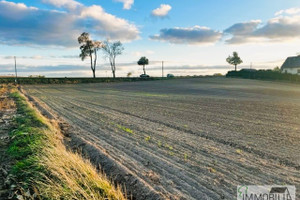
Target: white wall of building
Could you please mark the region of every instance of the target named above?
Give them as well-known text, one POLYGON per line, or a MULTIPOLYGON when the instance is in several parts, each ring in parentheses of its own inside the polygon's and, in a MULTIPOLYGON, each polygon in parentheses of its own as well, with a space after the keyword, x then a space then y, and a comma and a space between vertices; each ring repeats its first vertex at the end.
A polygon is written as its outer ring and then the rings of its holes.
POLYGON ((286 68, 281 71, 284 73, 296 74, 300 75, 300 67, 298 68, 286 68))

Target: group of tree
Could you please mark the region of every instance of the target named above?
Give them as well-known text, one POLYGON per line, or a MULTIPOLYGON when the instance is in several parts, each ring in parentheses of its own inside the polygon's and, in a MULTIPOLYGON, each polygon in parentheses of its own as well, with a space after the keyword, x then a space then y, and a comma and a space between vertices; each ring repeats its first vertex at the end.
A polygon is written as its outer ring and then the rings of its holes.
MULTIPOLYGON (((80 57, 83 61, 84 60, 89 57, 90 61, 91 69, 93 73, 93 77, 96 78, 96 69, 98 56, 97 54, 100 49, 103 51, 104 55, 109 61, 109 62, 114 79, 116 76, 116 58, 117 56, 122 54, 124 48, 121 42, 119 41, 114 42, 110 42, 109 40, 102 41, 92 40, 90 37, 89 33, 85 32, 78 37, 78 41, 81 46, 80 47, 80 52, 81 50, 80 57)), ((228 63, 235 66, 235 71, 237 71, 237 65, 243 63, 237 52, 233 52, 233 55, 228 57, 226 60, 228 63)), ((145 57, 141 57, 137 63, 138 65, 143 66, 143 73, 146 74, 146 71, 145 66, 149 64, 149 60, 145 57)), ((127 76, 129 77, 133 74, 128 72, 127 76)))
POLYGON ((78 41, 81 46, 80 45, 81 54, 80 52, 80 57, 83 61, 84 60, 89 57, 90 59, 91 69, 93 73, 93 77, 96 78, 96 72, 97 60, 98 56, 97 54, 100 49, 103 51, 104 55, 109 61, 114 79, 116 76, 116 58, 117 56, 122 54, 124 48, 121 42, 120 41, 112 42, 108 41, 110 40, 100 41, 92 40, 90 37, 89 33, 84 32, 78 37, 78 41))
MULTIPOLYGON (((124 48, 121 42, 119 41, 114 42, 110 42, 109 40, 102 41, 92 40, 90 37, 89 33, 85 32, 78 37, 78 42, 81 46, 80 47, 81 54, 79 55, 83 62, 86 58, 89 58, 90 60, 91 69, 93 74, 93 78, 96 78, 96 70, 98 55, 98 51, 101 50, 103 51, 105 58, 107 58, 109 62, 113 76, 114 79, 116 76, 116 58, 117 56, 122 54, 124 48)), ((145 75, 146 73, 145 65, 149 65, 149 60, 145 57, 141 57, 137 64, 143 66, 143 71, 145 75)), ((128 73, 127 75, 129 78, 132 74, 133 73, 128 73)))

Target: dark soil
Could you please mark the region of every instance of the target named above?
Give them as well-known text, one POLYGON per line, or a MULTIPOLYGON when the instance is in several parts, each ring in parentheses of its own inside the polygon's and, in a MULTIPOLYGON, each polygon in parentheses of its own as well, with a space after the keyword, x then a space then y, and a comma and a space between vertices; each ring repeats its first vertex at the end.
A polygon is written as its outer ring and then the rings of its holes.
MULTIPOLYGON (((236 199, 236 185, 279 185, 286 184, 295 185, 299 192, 300 185, 300 89, 298 85, 283 83, 238 79, 212 78, 195 78, 164 81, 126 83, 100 84, 26 86, 25 90, 30 95, 37 98, 48 106, 50 110, 62 119, 76 131, 68 137, 72 141, 72 137, 79 138, 84 144, 73 139, 74 145, 85 150, 95 164, 105 166, 106 159, 98 159, 103 155, 113 161, 117 166, 109 165, 111 169, 106 169, 107 174, 114 179, 118 179, 118 169, 123 168, 128 174, 137 178, 130 180, 138 180, 163 198, 178 199, 236 199), (91 146, 100 151, 92 150, 91 146)), ((138 195, 140 191, 132 191, 137 199, 152 199, 148 197, 138 195)), ((126 178, 120 177, 121 182, 126 182, 126 178)))
MULTIPOLYGON (((0 199, 7 200, 7 199, 11 199, 14 195, 13 196, 14 190, 16 188, 14 184, 13 177, 9 174, 13 161, 8 155, 7 152, 9 144, 10 139, 9 136, 9 132, 11 131, 12 125, 12 120, 16 110, 14 109, 1 109, 0 114, 0 199)), ((7 98, 9 97, 4 97, 7 98)))

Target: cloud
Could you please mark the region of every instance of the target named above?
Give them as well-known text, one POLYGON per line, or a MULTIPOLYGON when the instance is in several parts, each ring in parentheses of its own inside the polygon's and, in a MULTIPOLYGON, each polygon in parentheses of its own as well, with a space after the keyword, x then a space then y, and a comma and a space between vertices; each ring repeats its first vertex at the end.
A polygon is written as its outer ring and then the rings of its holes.
POLYGON ((73 0, 43 0, 49 4, 67 9, 63 11, 38 9, 34 7, 29 7, 24 4, 16 3, 5 1, 0 1, 0 43, 8 45, 31 45, 52 46, 73 47, 78 46, 77 41, 77 37, 84 31, 89 32, 98 38, 106 38, 114 40, 129 41, 134 40, 139 38, 139 29, 133 24, 124 19, 115 16, 105 12, 105 10, 100 6, 95 5, 87 7, 73 0))
MULTIPOLYGON (((165 66, 164 69, 167 70, 227 70, 231 68, 230 66, 226 65, 207 66, 203 65, 183 65, 177 66, 172 65, 168 66, 165 66)), ((161 70, 161 66, 156 66, 152 67, 148 67, 148 71, 152 71, 161 70)), ((160 61, 159 65, 161 63, 160 61)))
POLYGON ((156 35, 150 36, 150 39, 154 40, 170 42, 170 43, 179 44, 190 44, 194 45, 205 44, 214 43, 218 41, 221 38, 222 34, 221 32, 215 31, 211 29, 206 27, 194 26, 195 27, 187 28, 180 28, 178 27, 166 29, 161 29, 159 35, 156 35))
POLYGON ((170 5, 166 4, 161 4, 159 8, 154 9, 152 12, 152 16, 158 17, 162 18, 167 16, 169 12, 172 8, 170 5))
POLYGON ((232 44, 240 44, 254 42, 284 42, 298 38, 300 38, 300 15, 295 15, 293 16, 280 16, 270 19, 266 24, 262 24, 259 20, 242 23, 238 23, 232 26, 224 31, 225 34, 230 34, 232 37, 225 42, 232 44))
POLYGON ((237 23, 230 27, 223 32, 228 33, 235 35, 244 35, 253 32, 261 22, 261 20, 252 20, 252 21, 241 23, 237 23))
MULTIPOLYGON (((52 59, 53 58, 64 58, 68 59, 79 58, 79 55, 69 55, 53 56, 44 56, 38 55, 35 55, 31 56, 17 56, 17 59, 30 59, 39 60, 48 58, 52 59)), ((14 59, 14 56, 0 56, 0 58, 1 58, 9 60, 14 59)))
POLYGON ((266 25, 261 27, 254 31, 253 35, 257 37, 266 37, 272 39, 285 39, 297 37, 300 37, 300 16, 295 16, 291 17, 287 16, 283 16, 275 18, 274 18, 270 20, 269 21, 266 25))
POLYGON ((66 8, 70 10, 73 10, 79 7, 83 6, 84 5, 76 1, 72 0, 42 0, 43 4, 44 3, 50 4, 56 7, 66 8))
POLYGON ((291 15, 299 14, 300 12, 300 8, 289 8, 291 9, 281 10, 275 13, 275 16, 284 15, 282 14, 291 15))
POLYGON ((142 52, 140 51, 132 52, 132 55, 136 57, 139 57, 147 55, 151 55, 155 54, 155 52, 151 50, 147 50, 142 52))
POLYGON ((232 44, 238 44, 258 42, 284 42, 297 39, 300 39, 300 8, 289 8, 291 9, 282 10, 274 14, 277 16, 273 18, 264 23, 259 20, 255 20, 247 22, 234 24, 234 25, 224 31, 225 34, 231 35, 231 38, 226 40, 227 43, 232 44))
MULTIPOLYGON (((76 71, 89 70, 89 68, 85 66, 75 65, 66 65, 48 66, 48 65, 32 67, 32 66, 18 64, 18 72, 22 73, 27 72, 25 73, 36 72, 41 73, 45 72, 62 71, 76 71)), ((13 66, 7 65, 0 65, 1 69, 0 73, 6 73, 13 72, 14 69, 13 66)))
POLYGON ((130 10, 133 4, 134 4, 134 0, 115 0, 115 1, 124 3, 123 4, 123 9, 129 10, 129 8, 130 10))
POLYGON ((105 36, 106 38, 113 39, 134 40, 138 38, 139 32, 136 26, 123 19, 117 17, 113 15, 106 13, 103 8, 99 6, 94 5, 92 6, 83 8, 81 12, 81 17, 85 19, 88 18, 89 20, 90 25, 93 26, 94 31, 93 32, 98 35, 105 36))

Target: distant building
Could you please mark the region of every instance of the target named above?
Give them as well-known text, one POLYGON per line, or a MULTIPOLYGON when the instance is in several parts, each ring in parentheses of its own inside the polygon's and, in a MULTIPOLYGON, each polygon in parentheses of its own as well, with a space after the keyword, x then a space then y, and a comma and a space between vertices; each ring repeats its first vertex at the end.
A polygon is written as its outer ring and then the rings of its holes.
POLYGON ((281 68, 281 71, 284 73, 296 74, 300 75, 300 56, 295 56, 293 57, 288 57, 283 64, 281 68))

